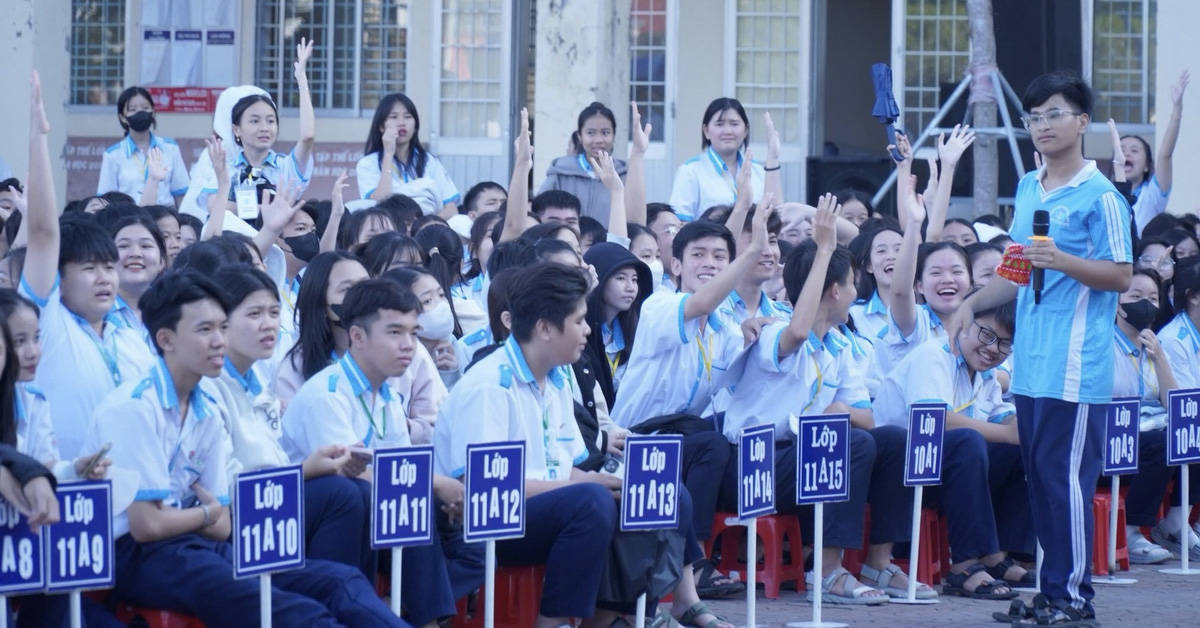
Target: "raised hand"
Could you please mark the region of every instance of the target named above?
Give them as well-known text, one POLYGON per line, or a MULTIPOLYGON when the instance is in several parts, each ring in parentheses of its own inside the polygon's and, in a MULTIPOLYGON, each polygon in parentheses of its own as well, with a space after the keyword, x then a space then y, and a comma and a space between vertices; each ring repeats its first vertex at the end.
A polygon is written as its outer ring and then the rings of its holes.
POLYGON ((289 179, 284 181, 282 187, 276 190, 266 190, 268 198, 261 208, 262 220, 264 229, 277 234, 281 233, 291 221, 304 202, 301 198, 300 186, 295 182, 289 179))
POLYGON ((149 150, 147 154, 147 178, 152 181, 159 182, 165 180, 168 175, 167 167, 163 160, 163 155, 160 148, 154 147, 149 150))
POLYGON ((818 248, 831 251, 837 247, 836 230, 837 217, 842 205, 837 203, 836 197, 832 194, 827 193, 820 198, 815 212, 812 219, 812 237, 818 248))
POLYGON ((944 167, 955 167, 966 149, 972 145, 975 139, 975 133, 971 131, 969 125, 955 125, 950 135, 949 139, 945 139, 945 134, 939 134, 938 147, 939 157, 944 167))
POLYGON ((631 102, 632 130, 632 145, 634 152, 644 154, 648 148, 650 141, 652 126, 648 123, 643 127, 641 123, 641 117, 639 109, 636 102, 631 102))
POLYGON ((1184 94, 1190 81, 1190 75, 1189 71, 1185 69, 1181 73, 1175 83, 1172 84, 1171 95, 1171 99, 1174 107, 1181 107, 1184 94))
POLYGON ((773 121, 769 112, 764 112, 764 122, 767 138, 767 160, 766 164, 769 166, 778 165, 781 151, 781 143, 780 136, 775 127, 773 121))
MULTIPOLYGON (((929 157, 927 160, 929 171, 929 178, 922 196, 926 199, 932 200, 936 195, 938 187, 939 168, 936 157, 929 157)), ((915 179, 910 187, 915 188, 915 179)))
POLYGON ((306 70, 308 62, 312 56, 314 42, 302 37, 296 47, 297 60, 294 63, 294 70, 295 78, 299 81, 306 81, 306 70))
POLYGON ((915 175, 910 178, 909 184, 905 187, 905 197, 903 201, 906 207, 908 219, 910 225, 918 225, 922 223, 927 216, 925 205, 925 198, 922 194, 917 194, 915 189, 916 183, 915 175))
POLYGON ((31 129, 33 133, 49 134, 50 126, 45 110, 40 80, 40 76, 37 70, 33 70, 31 76, 31 129))
POLYGON ((605 151, 600 151, 597 158, 587 157, 589 162, 601 181, 609 191, 612 194, 622 193, 624 189, 623 183, 615 168, 615 165, 611 155, 605 151))
POLYGON ((769 238, 767 230, 767 222, 769 218, 774 212, 774 195, 771 193, 766 193, 758 205, 752 221, 752 236, 749 248, 748 255, 752 250, 756 254, 762 251, 767 247, 769 238))
POLYGON ((382 136, 382 148, 385 162, 389 162, 395 155, 396 145, 398 138, 398 128, 394 127, 387 127, 382 136))
POLYGON ((515 162, 518 166, 523 165, 527 171, 531 169, 533 165, 533 148, 531 142, 531 136, 529 127, 528 108, 522 108, 520 116, 520 130, 514 142, 515 152, 514 156, 515 162))
POLYGON ((894 150, 901 156, 901 160, 895 160, 899 167, 906 167, 910 168, 913 160, 913 155, 911 145, 906 135, 897 131, 895 144, 887 147, 889 154, 894 150))
POLYGON ((347 170, 343 170, 334 183, 331 192, 331 211, 336 214, 340 214, 345 210, 344 199, 344 191, 348 186, 347 180, 349 175, 347 170))
POLYGON ((738 171, 736 179, 736 190, 735 205, 746 208, 753 202, 754 192, 752 181, 752 152, 747 149, 741 166, 738 171))
POLYGON ((228 181, 229 178, 227 157, 222 141, 214 135, 212 137, 204 139, 213 169, 218 181, 228 181))

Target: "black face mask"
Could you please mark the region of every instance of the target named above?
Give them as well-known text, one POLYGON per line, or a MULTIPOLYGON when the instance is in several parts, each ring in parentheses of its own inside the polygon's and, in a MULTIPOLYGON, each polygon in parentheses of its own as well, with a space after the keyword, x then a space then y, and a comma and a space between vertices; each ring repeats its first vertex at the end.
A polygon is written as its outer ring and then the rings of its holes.
POLYGON ((292 255, 298 259, 306 263, 311 261, 319 252, 320 248, 320 243, 319 238, 315 232, 302 235, 284 238, 283 241, 290 247, 292 255))
POLYGON ((1150 328, 1158 314, 1158 307, 1147 299, 1142 299, 1129 303, 1122 303, 1121 307, 1127 317, 1124 320, 1140 332, 1150 328))
POLYGON ((154 113, 147 111, 141 111, 130 116, 126 116, 126 122, 131 130, 137 132, 144 132, 150 129, 154 122, 154 113))

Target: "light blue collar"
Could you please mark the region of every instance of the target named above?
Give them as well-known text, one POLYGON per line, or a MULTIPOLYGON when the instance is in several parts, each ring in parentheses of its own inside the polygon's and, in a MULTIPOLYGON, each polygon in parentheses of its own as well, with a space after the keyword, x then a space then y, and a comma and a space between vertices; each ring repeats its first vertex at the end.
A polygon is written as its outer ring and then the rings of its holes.
MULTIPOLYGON (((969 378, 970 372, 970 367, 966 362, 962 355, 955 356, 956 369, 960 369, 966 372, 969 378)), ((976 373, 986 381, 994 378, 994 368, 976 373)), ((944 344, 942 348, 948 354, 952 354, 948 344, 944 344)))
POLYGON ((943 327, 942 322, 936 312, 926 304, 922 304, 922 307, 928 312, 932 326, 934 329, 943 327))
POLYGON ((1185 334, 1192 342, 1193 350, 1200 350, 1200 332, 1193 323, 1186 311, 1181 311, 1176 318, 1181 318, 1182 322, 1181 326, 1182 330, 1180 334, 1181 339, 1185 334))
POLYGON ((847 325, 839 325, 837 329, 842 337, 846 339, 851 349, 852 355, 857 358, 865 357, 867 353, 861 346, 857 338, 857 334, 851 330, 847 325))
MULTIPOLYGON (((715 151, 710 144, 705 150, 718 175, 722 175, 729 172, 727 165, 715 151)), ((737 165, 740 170, 743 162, 743 153, 740 148, 737 154, 737 165)), ((730 173, 734 179, 736 188, 736 173, 730 173)))
POLYGON ((888 310, 886 305, 882 301, 877 290, 872 293, 870 298, 866 303, 866 314, 887 314, 888 310))
POLYGON ((593 169, 585 154, 581 153, 582 154, 577 155, 577 161, 581 169, 590 176, 595 176, 593 169))
MULTIPOLYGON (((519 344, 514 336, 510 336, 503 346, 507 358, 518 379, 524 383, 535 384, 535 379, 519 344)), ((564 384, 560 368, 556 367, 548 371, 547 379, 559 389, 563 388, 564 384)))
POLYGON ((255 397, 262 393, 262 386, 257 376, 254 372, 252 368, 244 375, 238 372, 236 368, 227 356, 226 356, 224 369, 242 388, 246 392, 255 397))
MULTIPOLYGON (((347 351, 343 357, 337 361, 351 385, 352 392, 357 397, 371 390, 370 382, 353 357, 350 351, 347 351)), ((386 381, 380 386, 379 393, 386 403, 392 400, 390 388, 386 381)))
POLYGON ((601 323, 601 328, 602 338, 610 338, 605 342, 607 352, 618 353, 624 350, 626 346, 622 328, 618 321, 610 328, 608 323, 601 323))
MULTIPOLYGON (((133 156, 139 150, 131 135, 126 135, 124 139, 124 145, 126 157, 129 158, 133 156)), ((150 140, 149 144, 150 148, 161 148, 162 144, 157 137, 152 133, 150 133, 150 140)))
MULTIPOLYGON (((160 356, 149 375, 154 387, 160 406, 165 410, 179 410, 179 401, 173 379, 164 360, 160 356)), ((206 419, 212 415, 213 411, 205 401, 205 396, 197 385, 189 394, 189 406, 197 421, 206 419)))
MULTIPOLYGON (((268 151, 267 156, 263 163, 264 166, 278 167, 279 154, 272 149, 268 151)), ((246 158, 244 151, 239 153, 239 155, 234 167, 243 167, 249 164, 246 158)))

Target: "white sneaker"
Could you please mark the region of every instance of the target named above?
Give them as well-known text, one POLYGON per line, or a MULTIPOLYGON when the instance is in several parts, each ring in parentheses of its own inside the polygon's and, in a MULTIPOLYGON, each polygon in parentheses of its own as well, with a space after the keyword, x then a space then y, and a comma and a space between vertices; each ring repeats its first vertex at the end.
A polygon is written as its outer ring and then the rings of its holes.
POLYGON ((1171 552, 1140 535, 1139 535, 1128 544, 1128 551, 1129 561, 1134 564, 1156 564, 1164 562, 1171 558, 1171 552))

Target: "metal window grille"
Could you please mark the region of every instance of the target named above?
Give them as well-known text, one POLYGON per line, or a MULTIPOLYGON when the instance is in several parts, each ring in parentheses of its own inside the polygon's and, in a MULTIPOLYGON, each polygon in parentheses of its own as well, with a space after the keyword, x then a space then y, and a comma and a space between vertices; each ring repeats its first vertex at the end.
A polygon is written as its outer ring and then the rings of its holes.
POLYGON ((441 17, 439 131, 443 137, 466 138, 501 138, 506 121, 501 120, 504 74, 502 44, 507 23, 504 16, 504 0, 443 0, 441 17))
POLYGON ((70 102, 74 105, 114 105, 124 87, 124 68, 126 39, 125 24, 126 1, 122 0, 73 0, 70 48, 70 102))
POLYGON ((1092 82, 1096 97, 1094 120, 1114 119, 1120 123, 1148 124, 1153 122, 1154 113, 1155 53, 1155 21, 1156 9, 1154 0, 1094 0, 1093 11, 1092 82))
POLYGON ((942 85, 960 83, 970 63, 969 40, 969 24, 965 0, 908 0, 905 14, 904 93, 903 128, 918 131, 925 128, 941 106, 942 85))
POLYGON ((799 45, 801 5, 800 0, 737 0, 735 16, 736 30, 734 49, 734 96, 743 104, 751 123, 751 142, 765 142, 765 131, 762 122, 762 112, 769 111, 783 144, 799 143, 801 131, 801 69, 802 57, 799 45))
POLYGON ((668 48, 667 43, 667 0, 633 0, 631 11, 630 57, 631 61, 630 86, 630 99, 638 104, 644 123, 652 123, 651 141, 663 142, 666 127, 667 63, 668 48))

